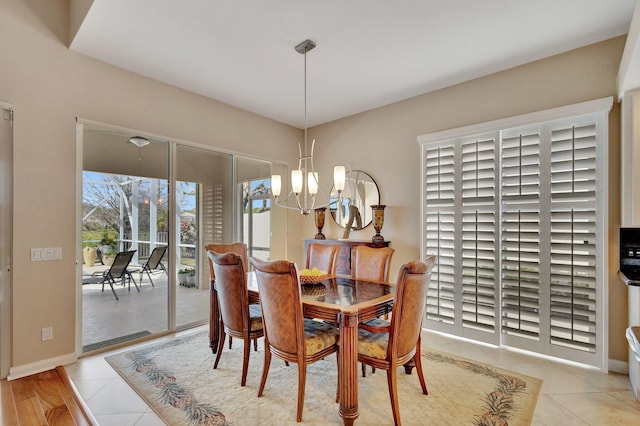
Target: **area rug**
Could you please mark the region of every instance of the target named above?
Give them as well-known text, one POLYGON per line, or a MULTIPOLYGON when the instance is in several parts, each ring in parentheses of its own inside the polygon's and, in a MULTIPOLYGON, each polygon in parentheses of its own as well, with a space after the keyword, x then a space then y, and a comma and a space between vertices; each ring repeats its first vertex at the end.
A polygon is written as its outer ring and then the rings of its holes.
MULTIPOLYGON (((296 424, 297 365, 288 366, 273 356, 263 397, 257 397, 263 362, 262 338, 257 352, 251 351, 247 385, 241 388, 242 342, 234 338, 232 350, 225 347, 217 370, 212 369, 214 357, 210 350, 207 332, 198 332, 105 358, 109 363, 135 390, 168 425, 269 425, 296 424)), ((423 396, 415 370, 410 376, 399 370, 398 379, 399 403, 402 423, 406 425, 529 425, 532 419, 542 380, 425 348, 422 353, 424 371, 429 394, 423 396)), ((337 359, 333 356, 308 366, 303 417, 303 423, 317 425, 342 424, 335 398, 337 383, 337 359)), ((369 368, 366 378, 359 377, 359 416, 357 425, 378 425, 393 424, 385 371, 378 370, 372 375, 369 368)))

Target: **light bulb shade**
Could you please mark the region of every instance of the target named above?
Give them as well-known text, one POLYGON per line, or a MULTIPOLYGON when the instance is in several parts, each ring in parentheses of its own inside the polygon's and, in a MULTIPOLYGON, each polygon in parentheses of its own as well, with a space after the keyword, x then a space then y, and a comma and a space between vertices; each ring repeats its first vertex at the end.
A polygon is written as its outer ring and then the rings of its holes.
POLYGON ((318 194, 318 173, 316 172, 308 172, 308 180, 307 182, 309 194, 314 195, 318 194))
POLYGON ((346 176, 345 167, 343 166, 335 166, 334 169, 334 185, 336 190, 339 191, 343 191, 345 187, 346 176))
POLYGON ((271 180, 271 190, 274 197, 276 197, 280 196, 281 192, 281 176, 279 175, 272 175, 271 180))
POLYGON ((291 174, 292 187, 292 191, 296 194, 298 194, 302 192, 303 182, 303 174, 302 170, 293 170, 291 174))

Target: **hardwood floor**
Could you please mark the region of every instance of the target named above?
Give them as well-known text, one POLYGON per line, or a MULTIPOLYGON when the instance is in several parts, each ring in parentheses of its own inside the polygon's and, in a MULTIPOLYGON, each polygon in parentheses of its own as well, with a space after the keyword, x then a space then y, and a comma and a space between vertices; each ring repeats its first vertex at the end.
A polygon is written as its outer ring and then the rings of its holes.
POLYGON ((76 425, 80 426, 99 425, 78 394, 74 385, 70 382, 63 366, 56 369, 12 381, 2 380, 0 384, 0 424, 9 426, 42 425, 76 425))

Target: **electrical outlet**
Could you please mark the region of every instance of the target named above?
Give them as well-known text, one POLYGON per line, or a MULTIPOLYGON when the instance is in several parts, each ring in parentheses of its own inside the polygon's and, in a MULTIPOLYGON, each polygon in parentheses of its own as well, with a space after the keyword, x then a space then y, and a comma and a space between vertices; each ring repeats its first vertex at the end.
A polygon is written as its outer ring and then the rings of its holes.
POLYGON ((53 328, 51 327, 44 327, 46 328, 42 328, 42 341, 46 341, 54 339, 53 338, 53 328))

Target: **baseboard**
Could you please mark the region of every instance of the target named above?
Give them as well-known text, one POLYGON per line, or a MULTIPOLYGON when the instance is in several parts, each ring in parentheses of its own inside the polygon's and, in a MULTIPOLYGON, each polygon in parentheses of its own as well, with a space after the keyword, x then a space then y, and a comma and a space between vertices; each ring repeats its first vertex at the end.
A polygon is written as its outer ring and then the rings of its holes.
POLYGON ((12 380, 54 369, 59 366, 67 365, 76 362, 79 357, 74 353, 64 355, 52 358, 42 360, 32 363, 19 366, 15 366, 10 368, 7 380, 12 380))
POLYGON ((622 374, 626 374, 625 375, 629 373, 629 366, 627 362, 622 361, 613 359, 609 359, 608 362, 608 371, 622 374))

